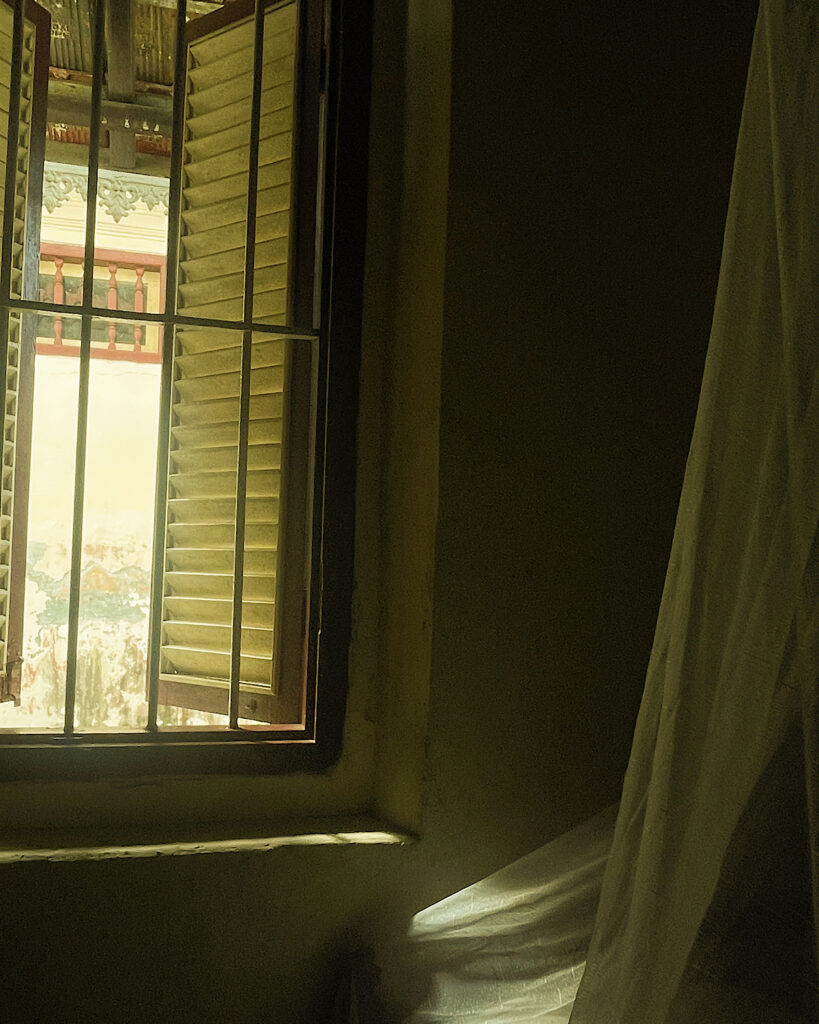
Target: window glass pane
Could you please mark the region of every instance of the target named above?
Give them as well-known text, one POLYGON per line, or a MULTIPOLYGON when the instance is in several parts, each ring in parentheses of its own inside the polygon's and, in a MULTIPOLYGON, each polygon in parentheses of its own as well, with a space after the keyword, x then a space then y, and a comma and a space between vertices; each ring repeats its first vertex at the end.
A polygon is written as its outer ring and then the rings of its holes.
MULTIPOLYGON (((19 615, 22 627, 22 661, 19 705, 0 703, 0 727, 62 729, 64 709, 68 602, 71 549, 79 362, 76 346, 55 347, 52 340, 64 330, 71 335, 80 328, 72 317, 27 314, 22 325, 22 338, 46 337, 47 348, 33 356, 33 374, 10 375, 9 382, 18 381, 16 410, 11 388, 7 393, 6 440, 16 444, 11 515, 4 506, 3 539, 10 542, 13 562, 22 555, 26 581, 21 595, 15 588, 15 602, 8 610, 9 624, 19 615), (25 395, 28 386, 33 389, 29 460, 26 456, 25 395), (30 473, 26 495, 19 490, 25 471, 30 473)), ((15 360, 13 331, 9 359, 15 360)))
POLYGON ((147 721, 146 674, 160 376, 160 354, 137 346, 135 338, 145 338, 153 328, 140 323, 102 320, 93 322, 90 366, 77 673, 76 726, 81 730, 144 728, 147 721))

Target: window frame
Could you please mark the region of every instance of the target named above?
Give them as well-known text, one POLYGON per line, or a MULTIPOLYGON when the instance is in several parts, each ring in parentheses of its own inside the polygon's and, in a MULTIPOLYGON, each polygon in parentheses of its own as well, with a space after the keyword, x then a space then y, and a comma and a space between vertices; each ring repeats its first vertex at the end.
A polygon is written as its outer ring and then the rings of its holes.
POLYGON ((310 680, 306 723, 315 723, 314 731, 273 726, 268 730, 166 730, 155 732, 61 734, 19 730, 0 733, 0 780, 91 779, 158 775, 269 774, 325 770, 341 756, 345 712, 352 601, 357 420, 366 207, 371 19, 370 3, 328 0, 307 6, 314 20, 309 29, 324 37, 315 57, 324 87, 326 118, 320 167, 323 174, 316 225, 320 282, 316 291, 322 331, 314 344, 318 384, 314 426, 311 588, 307 616, 307 673, 310 680))

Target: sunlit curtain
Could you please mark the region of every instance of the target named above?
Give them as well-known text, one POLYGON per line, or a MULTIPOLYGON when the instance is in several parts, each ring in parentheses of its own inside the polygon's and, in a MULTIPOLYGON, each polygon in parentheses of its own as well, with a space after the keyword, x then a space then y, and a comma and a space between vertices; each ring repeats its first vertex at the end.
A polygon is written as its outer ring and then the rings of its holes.
POLYGON ((608 868, 585 972, 571 1024, 650 1024, 815 1020, 815 955, 812 938, 809 848, 816 856, 817 770, 817 635, 819 468, 819 4, 797 0, 763 0, 758 18, 736 159, 712 335, 661 608, 608 868), (780 943, 761 951, 765 926, 786 919, 780 943))
POLYGON ((819 183, 819 4, 813 0, 761 0, 737 151, 711 340, 660 612, 610 855, 605 829, 598 838, 598 872, 586 875, 588 901, 601 899, 593 928, 578 905, 572 955, 557 956, 569 902, 551 904, 546 895, 555 876, 572 877, 564 854, 574 854, 579 879, 589 867, 590 845, 568 843, 556 860, 552 845, 522 862, 525 884, 514 886, 515 866, 418 916, 414 938, 440 953, 432 993, 416 1021, 567 1021, 576 1024, 780 1024, 816 1021, 819 779, 819 723, 817 637, 819 629, 819 183))
POLYGON ((611 844, 616 812, 616 805, 577 828, 500 871, 416 915, 410 931, 413 973, 431 977, 429 996, 408 1024, 566 1024, 583 970, 584 961, 598 903, 603 872, 611 844))

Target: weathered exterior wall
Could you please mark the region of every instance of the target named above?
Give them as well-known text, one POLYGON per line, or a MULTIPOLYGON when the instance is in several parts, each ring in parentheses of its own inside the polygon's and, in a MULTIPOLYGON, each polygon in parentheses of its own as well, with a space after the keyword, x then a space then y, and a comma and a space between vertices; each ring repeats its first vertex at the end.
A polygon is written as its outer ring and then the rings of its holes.
MULTIPOLYGON (((328 848, 157 860, 15 866, 0 871, 0 910, 6 954, 0 976, 9 1021, 173 1021, 177 1024, 233 1021, 314 1024, 327 1019, 324 1000, 348 934, 400 936, 413 912, 545 841, 617 797, 648 656, 707 338, 754 5, 698 3, 679 11, 654 4, 520 5, 513 12, 483 0, 454 4, 452 48, 430 29, 443 15, 419 0, 410 0, 406 23, 399 4, 379 2, 371 238, 371 260, 385 272, 370 278, 365 360, 356 638, 352 663, 375 693, 428 664, 429 710, 423 839, 409 849, 328 848), (446 250, 400 247, 408 229, 397 194, 414 186, 402 161, 426 142, 422 81, 452 55, 449 171, 440 149, 429 153, 426 168, 448 176, 446 250), (440 304, 440 433, 425 433, 422 459, 411 440, 378 435, 414 418, 380 415, 400 384, 394 370, 424 378, 407 359, 414 346, 408 312, 400 333, 390 317, 406 297, 407 275, 440 304), (416 492, 438 507, 433 578, 422 577, 429 567, 429 523, 385 553, 379 505, 394 507, 393 486, 412 502, 412 472, 427 474, 439 459, 438 487, 425 477, 416 492), (384 571, 403 576, 417 597, 410 607, 432 611, 411 664, 412 634, 384 645, 384 601, 402 585, 384 571), (403 49, 420 54, 433 38, 442 49, 412 75, 403 119, 395 76, 403 49)), ((411 978, 389 976, 394 1007, 411 998, 411 978)), ((417 353, 433 354, 437 338, 418 337, 417 353)), ((412 809, 407 788, 393 795, 396 808, 412 809)), ((430 245, 444 240, 426 221, 430 245)))

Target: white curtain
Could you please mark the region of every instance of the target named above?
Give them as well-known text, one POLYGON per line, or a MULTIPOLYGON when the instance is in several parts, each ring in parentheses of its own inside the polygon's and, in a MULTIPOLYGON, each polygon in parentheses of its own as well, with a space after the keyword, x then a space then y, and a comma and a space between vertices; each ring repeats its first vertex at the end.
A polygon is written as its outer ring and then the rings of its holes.
MULTIPOLYGON (((819 714, 817 698, 819 607, 819 251, 819 4, 814 0, 761 0, 735 164, 716 307, 703 385, 645 689, 585 969, 575 1001, 552 1008, 551 981, 568 965, 546 959, 520 985, 497 960, 498 984, 475 988, 468 961, 439 978, 422 1020, 503 1022, 567 1020, 577 1024, 764 1024, 816 1020, 817 816, 819 812, 819 714)), ((537 958, 549 945, 553 926, 545 911, 530 939, 537 958)), ((572 970, 579 976, 586 951, 576 946, 572 970)), ((548 877, 548 846, 539 863, 548 877)), ((482 927, 481 942, 493 942, 482 927)))
MULTIPOLYGON (((720 942, 713 942, 712 977, 693 969, 701 930, 713 902, 736 885, 729 872, 767 858, 777 836, 766 831, 755 806, 765 806, 766 770, 784 792, 805 792, 799 749, 805 722, 810 822, 816 810, 816 644, 819 585, 816 539, 819 493, 819 4, 797 0, 763 0, 758 17, 738 145, 712 334, 664 592, 609 864, 585 974, 571 1024, 660 1024, 675 1019, 706 1019, 708 990, 736 989, 727 998, 765 1001, 748 977, 734 987, 725 981, 720 942)), ((780 1009, 798 1020, 799 1000, 780 1009)), ((719 915, 710 915, 709 929, 722 931, 719 915)), ((795 820, 792 839, 801 842, 795 820)))
POLYGON ((500 871, 416 915, 409 935, 413 948, 412 973, 433 975, 430 993, 424 1006, 411 1018, 410 1024, 524 1024, 566 1024, 579 983, 599 898, 603 872, 611 844, 616 813, 616 805, 576 829, 500 871))

